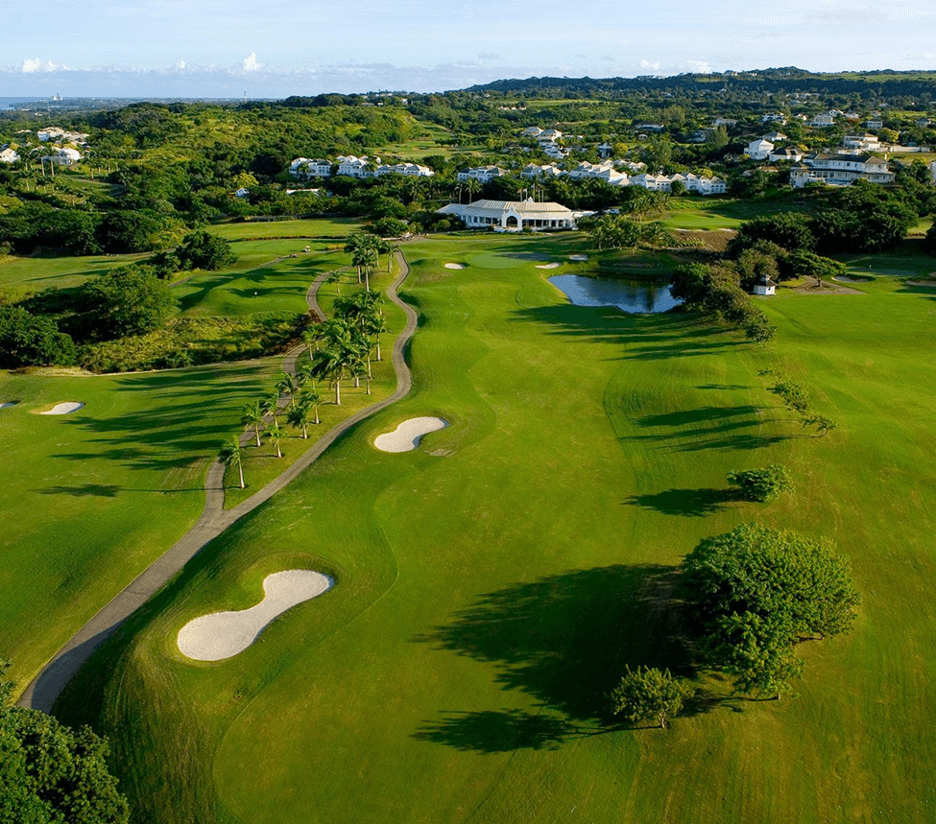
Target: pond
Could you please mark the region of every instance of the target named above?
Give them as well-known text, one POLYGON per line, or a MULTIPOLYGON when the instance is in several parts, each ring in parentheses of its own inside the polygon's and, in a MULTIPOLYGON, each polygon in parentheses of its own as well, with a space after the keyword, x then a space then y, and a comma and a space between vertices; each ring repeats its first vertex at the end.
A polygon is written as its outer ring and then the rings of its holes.
POLYGON ((574 305, 595 307, 604 306, 614 306, 628 313, 661 313, 680 305, 683 301, 672 296, 670 286, 647 281, 599 278, 575 275, 560 275, 549 278, 549 282, 561 290, 574 305))

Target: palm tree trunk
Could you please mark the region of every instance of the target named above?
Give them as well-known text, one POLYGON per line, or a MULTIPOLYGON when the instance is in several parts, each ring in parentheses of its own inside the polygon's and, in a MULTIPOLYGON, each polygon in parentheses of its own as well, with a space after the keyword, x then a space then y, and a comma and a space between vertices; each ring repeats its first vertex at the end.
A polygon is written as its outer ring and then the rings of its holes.
POLYGON ((239 462, 238 466, 239 474, 240 488, 243 489, 245 488, 245 484, 242 465, 239 462))
POLYGON ((341 401, 340 400, 340 379, 335 381, 336 393, 336 402, 335 400, 336 405, 340 405, 341 401))
POLYGON ((365 280, 366 290, 369 294, 370 291, 369 284, 369 268, 365 267, 365 280))
POLYGON ((261 446, 260 434, 259 430, 259 426, 260 425, 256 424, 255 425, 256 446, 259 447, 261 446))
POLYGON ((378 362, 382 360, 381 356, 380 339, 378 334, 376 345, 376 353, 377 357, 376 358, 378 362))
POLYGON ((316 406, 315 409, 315 419, 314 423, 317 425, 320 424, 318 406, 316 406))
POLYGON ((276 447, 277 453, 277 457, 280 458, 282 457, 282 453, 281 451, 279 442, 277 440, 276 447))

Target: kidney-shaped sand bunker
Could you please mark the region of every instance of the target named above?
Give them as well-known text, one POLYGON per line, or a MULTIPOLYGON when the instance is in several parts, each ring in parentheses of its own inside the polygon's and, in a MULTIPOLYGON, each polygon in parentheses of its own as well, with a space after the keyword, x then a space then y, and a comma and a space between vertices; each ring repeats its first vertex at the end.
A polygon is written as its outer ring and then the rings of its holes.
POLYGON ((330 577, 311 570, 287 570, 266 576, 263 583, 265 597, 260 603, 246 610, 219 612, 199 617, 187 623, 178 633, 177 644, 181 652, 189 658, 204 661, 215 661, 229 658, 243 651, 253 643, 265 627, 278 616, 292 607, 318 596, 330 589, 334 583, 330 577))
POLYGON ((448 427, 448 422, 441 418, 432 416, 411 418, 398 425, 394 431, 379 435, 374 441, 375 447, 382 451, 396 453, 414 450, 418 445, 423 435, 448 427))

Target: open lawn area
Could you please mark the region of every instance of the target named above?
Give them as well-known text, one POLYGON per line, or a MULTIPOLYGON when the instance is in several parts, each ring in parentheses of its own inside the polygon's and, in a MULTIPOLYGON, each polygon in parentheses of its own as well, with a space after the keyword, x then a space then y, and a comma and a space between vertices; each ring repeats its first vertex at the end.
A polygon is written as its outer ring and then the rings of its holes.
POLYGON ((218 224, 207 227, 209 231, 231 241, 269 238, 344 237, 351 233, 360 229, 362 225, 359 218, 332 218, 324 219, 281 220, 262 220, 256 219, 237 222, 218 224))
POLYGON ((860 285, 861 294, 818 296, 788 291, 760 303, 779 331, 766 349, 692 314, 634 315, 569 305, 535 265, 546 259, 566 260, 576 237, 484 237, 429 239, 404 247, 413 271, 400 293, 421 315, 409 353, 415 384, 409 397, 349 431, 291 485, 215 540, 93 657, 56 706, 63 721, 88 721, 111 737, 114 767, 141 823, 252 824, 280 822, 625 822, 814 824, 931 821, 936 804, 936 614, 928 588, 934 577, 936 363, 931 356, 936 328, 934 293, 884 278, 860 285), (801 645, 808 666, 794 698, 780 702, 732 698, 730 685, 696 669, 673 593, 673 570, 701 539, 753 520, 832 538, 851 560, 863 601, 855 628, 847 637, 801 645), (197 663, 183 657, 174 640, 185 623, 208 612, 245 609, 261 601, 264 576, 291 568, 318 570, 336 580, 332 590, 283 614, 245 651, 225 661, 197 663), (666 731, 608 726, 604 699, 626 667, 663 666, 688 677, 704 698, 666 731), (798 491, 767 507, 731 499, 725 473, 778 462, 788 465, 798 491), (838 420, 839 428, 820 439, 811 437, 768 390, 767 368, 783 369, 809 387, 816 411, 838 420), (450 423, 411 452, 388 455, 373 448, 374 438, 418 416, 439 416, 450 423))

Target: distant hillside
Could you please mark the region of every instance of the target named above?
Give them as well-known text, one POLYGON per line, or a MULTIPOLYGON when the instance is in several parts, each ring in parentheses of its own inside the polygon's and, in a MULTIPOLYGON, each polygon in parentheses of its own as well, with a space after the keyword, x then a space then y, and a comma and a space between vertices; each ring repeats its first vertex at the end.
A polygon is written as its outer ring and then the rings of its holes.
POLYGON ((901 72, 886 70, 867 72, 813 73, 791 66, 754 71, 699 74, 684 74, 668 77, 643 76, 634 78, 581 78, 537 77, 522 79, 507 79, 471 87, 465 91, 478 93, 495 92, 528 96, 583 98, 612 96, 642 90, 682 92, 717 91, 723 88, 735 91, 830 94, 875 93, 885 96, 909 95, 922 96, 936 94, 936 71, 915 71, 901 72))

